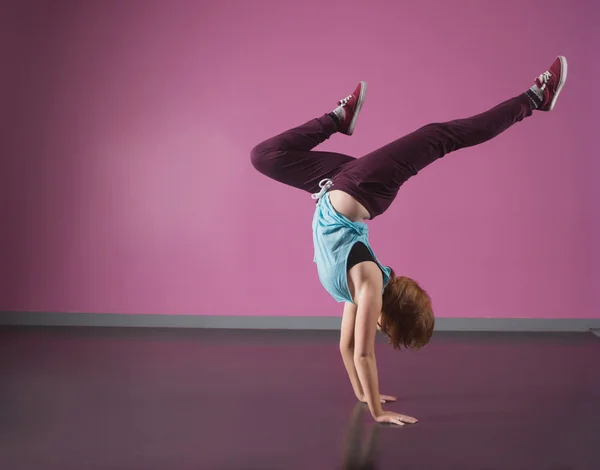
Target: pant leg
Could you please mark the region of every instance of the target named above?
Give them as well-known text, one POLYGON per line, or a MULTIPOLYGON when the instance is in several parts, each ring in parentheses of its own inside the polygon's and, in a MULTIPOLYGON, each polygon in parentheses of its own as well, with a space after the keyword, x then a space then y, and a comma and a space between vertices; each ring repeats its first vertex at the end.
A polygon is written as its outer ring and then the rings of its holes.
POLYGON ((485 112, 468 118, 442 123, 429 124, 347 165, 334 181, 336 188, 347 192, 364 205, 373 218, 383 213, 390 205, 402 184, 431 163, 451 152, 483 143, 497 136, 516 123, 532 114, 532 106, 528 97, 524 93, 503 103, 485 112))
POLYGON ((271 138, 257 145, 251 152, 251 161, 257 171, 279 182, 310 192, 319 192, 319 183, 322 179, 331 178, 341 170, 344 165, 356 159, 339 153, 310 151, 315 147, 326 140, 336 132, 336 127, 329 115, 325 115, 320 118, 312 120, 302 125, 271 138))

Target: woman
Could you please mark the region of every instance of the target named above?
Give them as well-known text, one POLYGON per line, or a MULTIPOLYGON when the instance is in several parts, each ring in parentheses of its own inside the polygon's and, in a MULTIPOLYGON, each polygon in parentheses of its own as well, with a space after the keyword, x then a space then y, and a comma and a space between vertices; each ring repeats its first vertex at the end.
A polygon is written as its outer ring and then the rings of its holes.
POLYGON ((393 201, 401 185, 428 165, 450 152, 483 143, 495 137, 536 110, 549 111, 553 109, 567 77, 567 60, 560 55, 547 71, 541 74, 527 91, 481 114, 465 119, 427 125, 359 159, 336 153, 311 150, 337 132, 352 136, 366 95, 367 83, 361 82, 352 94, 339 102, 334 111, 274 137, 256 146, 251 153, 252 163, 258 171, 280 182, 309 192, 318 201, 312 224, 316 261, 320 282, 337 302, 345 302, 341 327, 340 348, 346 368, 357 398, 368 404, 375 421, 398 424, 415 423, 417 419, 383 410, 381 404, 396 399, 379 394, 374 348, 375 335, 377 328, 387 334, 393 347, 421 348, 429 342, 434 328, 434 318, 429 295, 414 281, 405 277, 397 277, 392 269, 381 264, 369 245, 366 221, 383 214, 393 201))

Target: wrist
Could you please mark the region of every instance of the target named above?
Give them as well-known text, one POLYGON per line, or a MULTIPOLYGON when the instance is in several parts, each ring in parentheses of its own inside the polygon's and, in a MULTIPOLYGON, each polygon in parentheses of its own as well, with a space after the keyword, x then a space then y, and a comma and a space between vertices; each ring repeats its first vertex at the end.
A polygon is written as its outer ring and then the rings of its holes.
POLYGON ((384 414, 384 411, 381 405, 377 406, 370 410, 373 418, 376 419, 383 414, 384 414))
POLYGON ((384 413, 384 411, 380 400, 372 402, 372 404, 365 396, 362 401, 367 404, 371 413, 374 418, 384 413))

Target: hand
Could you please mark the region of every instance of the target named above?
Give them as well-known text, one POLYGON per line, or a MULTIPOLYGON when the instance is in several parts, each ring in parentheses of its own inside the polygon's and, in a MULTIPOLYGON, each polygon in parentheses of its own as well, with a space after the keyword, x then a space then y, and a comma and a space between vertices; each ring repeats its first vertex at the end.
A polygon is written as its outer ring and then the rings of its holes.
POLYGON ((415 424, 418 420, 412 417, 395 413, 388 411, 384 411, 374 419, 380 423, 388 423, 403 426, 407 423, 410 424, 415 424))
MULTIPOLYGON (((382 404, 389 402, 394 402, 396 401, 396 397, 385 395, 380 395, 380 400, 382 404)), ((368 403, 366 398, 367 397, 363 395, 362 397, 359 397, 359 401, 361 401, 363 403, 368 403)))

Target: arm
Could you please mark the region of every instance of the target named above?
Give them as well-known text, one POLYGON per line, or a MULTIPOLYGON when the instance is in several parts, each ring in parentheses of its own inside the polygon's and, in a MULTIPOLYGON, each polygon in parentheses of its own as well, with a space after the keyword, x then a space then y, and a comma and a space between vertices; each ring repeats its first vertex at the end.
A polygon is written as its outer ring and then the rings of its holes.
POLYGON ((361 286, 357 296, 358 305, 356 316, 354 334, 355 339, 354 352, 354 364, 372 415, 375 419, 383 414, 378 383, 378 376, 375 357, 374 347, 377 319, 381 311, 382 305, 381 287, 375 283, 366 282, 361 286))
POLYGON ((416 419, 411 417, 383 410, 381 403, 381 396, 379 392, 377 367, 375 358, 374 345, 377 326, 377 320, 382 310, 382 278, 378 266, 376 271, 368 273, 369 265, 377 266, 372 263, 365 263, 366 268, 364 277, 353 282, 357 292, 356 299, 358 306, 356 313, 354 329, 354 364, 368 404, 370 412, 376 421, 401 425, 405 423, 417 423, 416 419))
POLYGON ((341 329, 340 342, 339 346, 341 355, 347 372, 355 394, 358 400, 363 400, 364 394, 354 362, 354 332, 357 309, 357 305, 350 303, 345 303, 342 320, 341 329))

